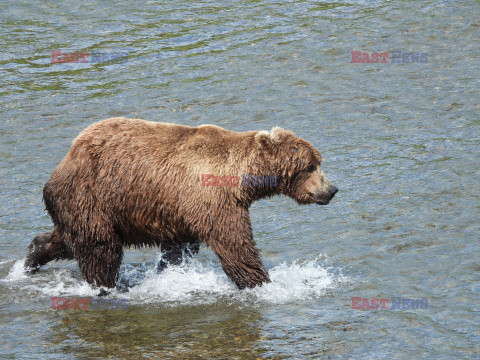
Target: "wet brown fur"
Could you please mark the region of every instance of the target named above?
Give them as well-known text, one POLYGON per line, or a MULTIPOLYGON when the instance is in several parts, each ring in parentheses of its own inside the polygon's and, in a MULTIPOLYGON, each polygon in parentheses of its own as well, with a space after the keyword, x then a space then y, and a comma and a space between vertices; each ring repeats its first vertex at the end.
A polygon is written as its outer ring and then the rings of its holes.
POLYGON ((233 132, 211 125, 193 127, 145 121, 139 119, 111 118, 91 125, 75 139, 69 152, 55 170, 44 188, 44 201, 55 226, 54 231, 37 236, 30 245, 25 266, 33 270, 53 259, 77 259, 83 278, 89 283, 110 288, 115 286, 123 254, 123 246, 161 246, 162 250, 173 250, 191 244, 198 250, 199 243, 205 243, 218 255, 225 273, 239 288, 252 287, 270 281, 252 237, 252 230, 248 210, 253 201, 278 194, 290 196, 302 204, 314 203, 309 187, 320 186, 321 179, 306 170, 308 166, 318 168, 321 160, 320 153, 308 142, 283 129, 275 128, 270 132, 263 131, 233 132), (201 174, 228 175, 277 175, 279 180, 278 187, 212 186, 201 186, 201 174))

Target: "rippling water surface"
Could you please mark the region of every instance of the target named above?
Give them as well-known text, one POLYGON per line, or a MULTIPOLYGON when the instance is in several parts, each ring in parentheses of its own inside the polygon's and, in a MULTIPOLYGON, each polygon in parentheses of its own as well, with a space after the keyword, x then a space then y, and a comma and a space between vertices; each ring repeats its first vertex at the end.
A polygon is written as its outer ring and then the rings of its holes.
POLYGON ((0 358, 160 359, 480 359, 479 160, 479 63, 480 7, 477 1, 209 1, 19 1, 0 4, 0 312, 0 358), (50 263, 36 276, 26 277, 21 270, 27 247, 33 236, 52 227, 41 200, 42 187, 79 132, 93 122, 113 116, 125 116, 190 125, 209 123, 237 131, 269 129, 278 124, 315 144, 325 158, 323 169, 340 190, 330 206, 297 206, 293 200, 279 197, 258 202, 250 208, 255 238, 274 282, 256 290, 238 291, 226 277, 213 253, 206 247, 194 258, 158 274, 153 270, 161 255, 154 249, 128 250, 121 271, 121 285, 109 298, 129 300, 127 309, 52 310, 50 297, 89 298, 97 294, 82 281, 75 262, 50 263), (427 63, 352 63, 351 51, 427 53, 427 63), (127 60, 115 63, 52 63, 51 51, 94 53, 128 53, 127 60), (352 297, 389 299, 388 309, 352 309, 352 297), (392 302, 396 298, 428 300, 428 308, 392 309, 392 302))

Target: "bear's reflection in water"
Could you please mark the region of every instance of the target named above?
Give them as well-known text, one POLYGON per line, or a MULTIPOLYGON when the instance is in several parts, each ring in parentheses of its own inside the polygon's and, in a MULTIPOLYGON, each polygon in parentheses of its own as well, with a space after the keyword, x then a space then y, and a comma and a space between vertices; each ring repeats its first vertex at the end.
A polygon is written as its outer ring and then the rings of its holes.
POLYGON ((261 314, 251 308, 241 308, 226 304, 218 303, 214 306, 208 305, 172 307, 162 307, 154 304, 128 305, 127 309, 72 311, 57 311, 60 316, 58 323, 51 328, 53 332, 48 338, 52 345, 62 345, 68 358, 73 350, 76 357, 88 359, 98 358, 133 359, 147 358, 168 359, 231 358, 254 359, 263 355, 267 350, 261 346, 261 328, 264 321, 261 314))

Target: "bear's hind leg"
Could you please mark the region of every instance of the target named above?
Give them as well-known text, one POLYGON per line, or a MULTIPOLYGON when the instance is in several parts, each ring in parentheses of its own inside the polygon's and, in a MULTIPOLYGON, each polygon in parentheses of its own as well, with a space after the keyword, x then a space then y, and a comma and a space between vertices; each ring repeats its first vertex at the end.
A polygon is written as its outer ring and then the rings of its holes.
POLYGON ((79 254, 78 261, 82 276, 88 283, 98 287, 114 288, 118 278, 119 270, 123 256, 123 247, 119 241, 115 240, 116 241, 98 243, 93 246, 89 246, 83 247, 76 252, 79 254))
POLYGON ((69 252, 62 239, 57 228, 56 227, 53 231, 40 234, 33 239, 28 248, 27 255, 24 266, 26 271, 30 273, 34 273, 38 271, 40 266, 45 264, 53 260, 66 259, 73 259, 73 255, 69 252))

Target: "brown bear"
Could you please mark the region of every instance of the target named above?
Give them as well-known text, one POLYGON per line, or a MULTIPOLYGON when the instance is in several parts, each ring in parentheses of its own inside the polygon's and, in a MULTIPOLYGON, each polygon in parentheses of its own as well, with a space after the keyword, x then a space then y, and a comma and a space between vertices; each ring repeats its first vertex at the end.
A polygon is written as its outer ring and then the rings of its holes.
POLYGON ((115 286, 125 246, 160 246, 170 260, 178 260, 183 250, 188 249, 194 254, 202 242, 216 253, 226 274, 240 289, 258 286, 271 280, 260 259, 258 250, 252 237, 252 229, 248 210, 253 201, 278 194, 289 196, 301 204, 328 204, 338 190, 326 177, 320 169, 321 155, 310 143, 281 128, 276 127, 269 131, 232 132, 213 125, 194 127, 124 118, 112 118, 92 124, 75 139, 69 152, 54 171, 43 190, 44 201, 55 226, 54 230, 37 236, 29 246, 25 266, 27 271, 34 272, 41 266, 54 259, 77 259, 83 279, 94 286, 110 288, 115 286), (205 186, 205 173, 220 178, 239 178, 244 174, 255 177, 274 176, 276 181, 258 182, 244 186, 241 181, 227 182, 227 186, 205 186))

